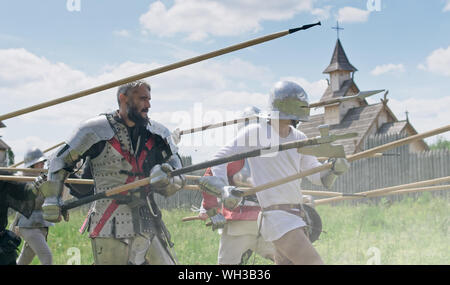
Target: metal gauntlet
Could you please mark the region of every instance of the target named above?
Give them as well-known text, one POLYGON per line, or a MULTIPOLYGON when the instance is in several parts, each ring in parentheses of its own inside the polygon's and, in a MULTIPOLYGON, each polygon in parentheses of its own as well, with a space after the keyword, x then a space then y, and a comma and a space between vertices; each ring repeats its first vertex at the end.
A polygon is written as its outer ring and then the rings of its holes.
POLYGON ((329 170, 322 172, 321 173, 321 180, 323 185, 328 189, 330 189, 334 183, 337 178, 338 175, 342 175, 343 174, 349 169, 350 165, 346 159, 344 158, 338 158, 336 159, 331 159, 327 162, 332 162, 332 168, 329 170))
POLYGON ((63 203, 61 197, 63 190, 63 183, 68 173, 64 170, 61 170, 55 173, 51 173, 47 181, 43 182, 39 189, 45 198, 44 203, 42 206, 43 215, 44 219, 50 222, 58 222, 60 219, 61 211, 61 207, 63 203))
POLYGON ((233 192, 239 190, 234 186, 228 186, 220 177, 214 176, 204 176, 199 179, 199 185, 202 190, 210 194, 220 198, 224 206, 229 209, 232 210, 238 206, 242 201, 242 197, 239 197, 233 194, 233 192))
POLYGON ((171 165, 167 163, 164 163, 160 165, 155 165, 150 172, 149 181, 150 179, 150 185, 155 191, 164 196, 167 197, 172 195, 184 187, 185 183, 185 179, 183 175, 178 176, 174 177, 170 177, 169 174, 173 169, 171 165))

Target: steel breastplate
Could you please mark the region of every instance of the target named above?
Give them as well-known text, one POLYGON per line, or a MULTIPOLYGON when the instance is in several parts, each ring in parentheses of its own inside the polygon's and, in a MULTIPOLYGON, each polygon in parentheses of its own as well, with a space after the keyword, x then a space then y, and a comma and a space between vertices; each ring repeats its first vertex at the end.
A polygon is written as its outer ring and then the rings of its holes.
MULTIPOLYGON (((105 147, 98 156, 90 160, 92 175, 94 180, 96 193, 100 193, 118 186, 124 185, 127 181, 129 176, 125 173, 132 170, 132 166, 112 145, 111 140, 105 143, 105 147)), ((120 204, 108 220, 99 233, 98 237, 111 237, 122 238, 133 237, 135 233, 133 226, 132 210, 127 204, 120 204)), ((98 223, 113 199, 102 199, 94 202, 92 206, 92 212, 90 218, 90 230, 93 230, 98 223)), ((119 141, 123 150, 133 153, 128 132, 125 126, 110 119, 115 132, 114 138, 119 141)))

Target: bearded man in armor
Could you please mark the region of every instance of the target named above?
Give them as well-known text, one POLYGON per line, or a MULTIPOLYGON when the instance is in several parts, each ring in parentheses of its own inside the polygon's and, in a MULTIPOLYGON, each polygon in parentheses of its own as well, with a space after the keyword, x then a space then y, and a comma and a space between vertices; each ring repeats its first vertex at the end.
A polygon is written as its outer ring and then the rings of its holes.
POLYGON ((176 258, 170 249, 173 245, 168 232, 162 220, 161 213, 154 200, 154 194, 157 193, 167 197, 174 194, 184 186, 185 180, 183 176, 169 177, 167 173, 182 167, 177 147, 173 144, 170 131, 161 124, 148 118, 151 96, 151 86, 144 81, 136 81, 118 87, 117 97, 119 110, 97 116, 84 122, 50 160, 48 178, 41 188, 46 198, 43 206, 44 218, 52 222, 58 222, 66 213, 61 213, 63 183, 80 159, 88 161, 94 182, 95 194, 148 177, 150 182, 149 186, 134 189, 113 197, 96 201, 92 205, 82 229, 89 231, 95 264, 115 265, 134 264, 176 264, 176 258))

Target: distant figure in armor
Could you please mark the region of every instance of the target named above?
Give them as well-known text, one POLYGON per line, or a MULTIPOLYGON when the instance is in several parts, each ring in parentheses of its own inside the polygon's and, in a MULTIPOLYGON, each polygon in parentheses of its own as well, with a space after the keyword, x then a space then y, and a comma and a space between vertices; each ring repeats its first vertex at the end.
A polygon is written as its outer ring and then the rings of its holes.
MULTIPOLYGON (((167 197, 174 194, 184 186, 185 180, 183 176, 169 177, 168 172, 182 167, 177 147, 173 144, 170 131, 161 124, 149 119, 147 114, 150 108, 151 92, 150 85, 144 81, 136 81, 119 87, 117 93, 119 110, 98 116, 83 122, 74 133, 50 160, 48 179, 41 187, 46 198, 43 206, 44 218, 49 221, 56 222, 67 213, 61 213, 63 182, 73 170, 78 161, 82 159, 87 161, 94 180, 94 192, 98 193, 148 177, 150 181, 149 186, 131 190, 116 196, 94 202, 80 231, 89 231, 95 264, 176 264, 176 258, 170 248, 174 245, 162 220, 161 213, 154 200, 154 194, 157 193, 167 197)), ((71 187, 72 192, 76 192, 76 187, 71 187)))
MULTIPOLYGON (((42 265, 52 265, 52 253, 47 243, 48 231, 50 226, 54 225, 43 218, 42 208, 41 208, 44 201, 43 195, 37 195, 35 202, 35 207, 30 217, 28 218, 18 213, 17 218, 12 225, 17 233, 24 239, 24 244, 17 263, 19 265, 30 265, 36 255, 37 255, 42 265)), ((43 169, 47 159, 39 148, 34 148, 27 151, 24 158, 24 166, 27 168, 43 169)), ((27 176, 39 176, 34 172, 23 172, 27 176)))

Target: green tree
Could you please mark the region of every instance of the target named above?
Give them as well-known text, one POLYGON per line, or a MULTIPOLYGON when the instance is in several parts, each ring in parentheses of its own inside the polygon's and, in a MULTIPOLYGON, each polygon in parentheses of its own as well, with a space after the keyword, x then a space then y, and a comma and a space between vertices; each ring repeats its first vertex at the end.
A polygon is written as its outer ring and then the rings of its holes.
POLYGON ((440 149, 446 149, 450 150, 450 141, 446 140, 444 137, 440 136, 438 136, 437 141, 429 146, 431 150, 440 149))
POLYGON ((15 156, 12 150, 9 148, 7 151, 8 165, 12 165, 14 164, 14 160, 15 156))

